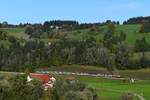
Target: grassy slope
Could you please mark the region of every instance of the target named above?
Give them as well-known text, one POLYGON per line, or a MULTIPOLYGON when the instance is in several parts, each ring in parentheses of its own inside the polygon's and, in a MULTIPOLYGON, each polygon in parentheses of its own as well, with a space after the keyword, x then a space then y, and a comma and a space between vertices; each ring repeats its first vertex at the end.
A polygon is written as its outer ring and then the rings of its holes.
POLYGON ((122 26, 117 26, 117 31, 122 31, 120 30, 124 31, 127 35, 127 40, 125 40, 129 43, 135 43, 135 40, 138 39, 143 38, 141 37, 146 36, 147 41, 150 42, 150 34, 144 33, 139 33, 140 27, 142 26, 138 25, 120 25, 122 26))
MULTIPOLYGON (((140 25, 116 25, 116 31, 117 33, 121 31, 125 32, 127 35, 127 37, 126 42, 130 44, 133 44, 134 43, 136 39, 143 38, 141 37, 146 36, 147 41, 150 42, 150 34, 142 33, 138 33, 140 29, 140 25)), ((24 33, 25 29, 23 28, 1 28, 0 30, 4 30, 4 31, 8 32, 9 35, 14 36, 18 38, 22 38, 27 39, 30 37, 28 35, 24 33)), ((69 38, 80 39, 87 36, 87 33, 90 31, 87 29, 83 29, 85 30, 81 30, 66 32, 60 32, 61 34, 58 34, 61 36, 63 34, 67 34, 65 35, 69 37, 69 38)), ((106 26, 100 26, 99 29, 101 30, 98 34, 98 31, 95 36, 97 36, 95 37, 101 40, 103 40, 103 37, 105 32, 107 28, 106 26)), ((90 33, 93 34, 95 33, 90 33)))
MULTIPOLYGON (((17 37, 15 38, 21 39, 25 39, 25 40, 29 39, 29 36, 23 32, 26 30, 23 28, 0 28, 1 31, 4 31, 8 33, 7 35, 10 36, 17 37)), ((0 40, 0 44, 3 44, 5 48, 10 48, 8 47, 12 44, 7 40, 0 40)))
POLYGON ((5 31, 9 34, 7 35, 13 36, 18 38, 22 38, 27 39, 30 37, 28 35, 24 33, 25 29, 23 28, 0 28, 0 30, 5 31))
MULTIPOLYGON (((146 40, 150 43, 150 34, 144 33, 139 33, 140 28, 141 26, 137 24, 138 25, 117 25, 116 27, 116 31, 117 33, 121 31, 124 31, 122 32, 126 33, 127 38, 126 36, 126 42, 130 44, 131 44, 135 43, 136 39, 140 39, 141 38, 144 36, 146 36, 146 40)), ((102 39, 104 33, 104 32, 103 31, 100 35, 102 39)), ((104 30, 106 30, 106 26, 102 28, 104 28, 104 30)))
MULTIPOLYGON (((129 44, 134 44, 137 38, 138 39, 139 39, 143 37, 144 36, 146 36, 146 40, 150 43, 150 33, 146 34, 148 33, 139 33, 140 28, 141 26, 137 24, 135 25, 116 25, 116 34, 120 32, 120 31, 124 31, 122 32, 126 33, 126 42, 129 44)), ((67 34, 68 37, 76 39, 81 39, 81 37, 83 37, 87 35, 87 33, 90 33, 88 29, 84 29, 86 30, 81 30, 66 32, 63 34, 67 34)), ((93 35, 97 38, 98 41, 103 41, 104 33, 106 32, 107 28, 106 26, 100 26, 99 29, 100 30, 102 31, 96 32, 96 34, 97 35, 93 35)), ((91 34, 95 34, 95 33, 91 33, 91 34)))

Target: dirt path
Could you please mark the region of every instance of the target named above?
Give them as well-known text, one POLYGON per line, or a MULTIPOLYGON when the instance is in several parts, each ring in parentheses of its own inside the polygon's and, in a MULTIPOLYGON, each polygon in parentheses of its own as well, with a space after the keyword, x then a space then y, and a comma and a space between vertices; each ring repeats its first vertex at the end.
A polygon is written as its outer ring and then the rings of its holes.
POLYGON ((141 100, 147 100, 142 96, 140 95, 135 93, 135 97, 136 96, 141 100))

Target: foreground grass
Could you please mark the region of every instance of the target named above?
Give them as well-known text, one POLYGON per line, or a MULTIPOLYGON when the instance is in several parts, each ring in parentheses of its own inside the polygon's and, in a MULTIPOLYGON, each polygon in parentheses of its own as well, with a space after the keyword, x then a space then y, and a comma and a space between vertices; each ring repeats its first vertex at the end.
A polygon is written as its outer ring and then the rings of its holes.
POLYGON ((98 92, 100 96, 101 97, 107 100, 111 98, 111 99, 116 100, 118 98, 119 100, 120 95, 125 92, 129 92, 127 91, 140 94, 143 94, 146 99, 149 100, 150 98, 149 94, 150 90, 149 90, 150 88, 149 81, 138 81, 134 84, 131 84, 127 82, 128 83, 123 83, 122 81, 114 80, 98 79, 96 79, 96 78, 92 80, 91 78, 87 78, 83 77, 85 78, 80 78, 78 79, 82 82, 86 82, 84 83, 88 84, 94 88, 98 89, 99 92, 98 92), (101 91, 102 89, 102 93, 101 91))
MULTIPOLYGON (((119 100, 121 95, 126 92, 130 92, 135 93, 142 95, 147 99, 145 100, 149 100, 150 98, 150 94, 149 96, 150 90, 150 81, 143 80, 142 82, 142 80, 136 81, 136 82, 132 84, 128 82, 124 82, 120 80, 103 79, 103 78, 88 77, 82 76, 75 76, 78 81, 79 79, 79 81, 88 85, 91 87, 95 88, 97 90, 99 98, 102 100, 119 100)), ((69 76, 60 76, 58 77, 62 77, 64 78, 69 76)))
MULTIPOLYGON (((97 92, 100 99, 101 100, 119 100, 121 95, 126 92, 130 92, 139 94, 140 95, 144 95, 144 97, 146 100, 150 100, 150 94, 149 96, 150 90, 150 80, 138 80, 134 83, 132 83, 132 84, 127 81, 125 82, 120 80, 116 80, 106 79, 98 77, 81 76, 72 76, 74 77, 82 83, 84 83, 91 87, 96 89, 97 92)), ((10 73, 4 72, 0 72, 0 83, 2 83, 9 86, 9 84, 7 80, 8 80, 12 77, 16 75, 16 73, 10 73)), ((54 76, 57 78, 61 78, 65 79, 71 76, 63 75, 58 75, 54 76)))

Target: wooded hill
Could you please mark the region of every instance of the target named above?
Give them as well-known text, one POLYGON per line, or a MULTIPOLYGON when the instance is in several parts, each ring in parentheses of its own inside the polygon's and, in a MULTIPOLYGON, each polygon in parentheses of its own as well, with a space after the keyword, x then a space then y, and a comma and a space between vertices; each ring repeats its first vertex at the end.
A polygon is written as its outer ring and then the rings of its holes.
POLYGON ((139 21, 132 21, 132 23, 128 23, 121 25, 117 22, 111 21, 109 20, 103 23, 99 23, 81 24, 76 21, 64 21, 58 20, 60 21, 47 21, 42 24, 29 24, 31 23, 15 25, 9 25, 7 22, 3 22, 0 26, 1 26, 0 31, 0 70, 19 71, 23 71, 27 68, 33 70, 36 68, 45 66, 49 67, 50 66, 56 66, 76 64, 81 65, 91 65, 104 67, 110 70, 114 70, 115 68, 120 69, 137 69, 146 68, 150 67, 150 32, 146 29, 150 29, 149 22, 147 23, 139 24, 139 21))

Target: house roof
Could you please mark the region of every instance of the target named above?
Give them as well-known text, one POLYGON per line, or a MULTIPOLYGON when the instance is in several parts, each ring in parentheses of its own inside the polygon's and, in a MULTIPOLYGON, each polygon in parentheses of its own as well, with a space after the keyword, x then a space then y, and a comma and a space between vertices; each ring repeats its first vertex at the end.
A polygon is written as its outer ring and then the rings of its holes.
POLYGON ((76 78, 72 76, 68 77, 65 79, 72 81, 70 80, 75 80, 76 78))
POLYGON ((45 84, 49 82, 52 77, 53 76, 51 76, 47 74, 41 74, 35 73, 31 73, 30 76, 32 78, 36 78, 42 81, 43 84, 45 84))

